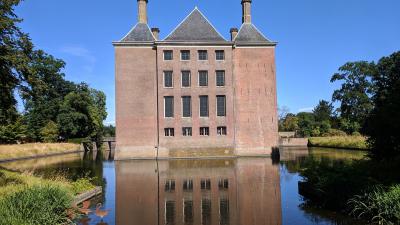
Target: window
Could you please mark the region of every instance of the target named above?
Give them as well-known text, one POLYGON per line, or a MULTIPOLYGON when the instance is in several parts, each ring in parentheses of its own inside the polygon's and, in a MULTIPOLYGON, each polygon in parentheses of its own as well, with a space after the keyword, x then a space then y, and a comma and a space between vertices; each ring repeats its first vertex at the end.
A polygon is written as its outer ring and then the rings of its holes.
POLYGON ((173 72, 171 71, 164 71, 164 87, 169 88, 173 87, 173 72))
POLYGON ((208 86, 208 71, 199 71, 199 86, 203 87, 204 86, 208 86))
POLYGON ((220 225, 228 225, 230 224, 229 209, 229 200, 226 198, 222 198, 221 197, 219 206, 220 218, 220 225))
POLYGON ((174 191, 175 189, 175 180, 167 180, 165 184, 165 191, 170 192, 174 191))
POLYGON ((175 213, 176 215, 175 206, 175 201, 166 201, 165 204, 165 224, 167 225, 171 225, 175 224, 175 213))
POLYGON ((182 71, 182 87, 190 87, 191 85, 191 76, 190 71, 182 71))
POLYGON ((207 117, 209 116, 208 101, 208 96, 200 96, 200 117, 207 117))
POLYGON ((226 116, 226 97, 224 96, 217 96, 217 116, 226 116))
POLYGON ((227 128, 225 127, 217 127, 217 135, 220 136, 226 136, 227 134, 227 128))
POLYGON ((200 136, 209 136, 209 127, 200 127, 200 136))
POLYGON ((225 54, 224 50, 218 50, 214 53, 216 53, 216 60, 225 60, 225 54))
POLYGON ((211 190, 211 180, 209 179, 202 179, 201 182, 201 189, 204 190, 211 190))
POLYGON ((201 211, 202 215, 201 220, 202 218, 201 223, 203 225, 211 225, 212 210, 211 209, 211 200, 206 198, 205 198, 201 200, 201 211))
POLYGON ((221 87, 225 86, 225 71, 216 71, 216 85, 217 87, 221 87))
POLYGON ((194 218, 193 205, 193 201, 191 200, 184 200, 184 224, 186 225, 193 224, 194 222, 194 218))
POLYGON ((228 179, 220 179, 218 183, 218 186, 220 190, 227 189, 229 188, 229 183, 228 179))
POLYGON ((193 189, 193 180, 184 180, 183 185, 183 190, 186 191, 192 191, 193 189))
POLYGON ((164 50, 164 60, 173 60, 173 51, 171 50, 164 50))
POLYGON ((181 60, 186 60, 184 61, 189 60, 190 60, 190 51, 188 50, 182 50, 181 53, 181 60))
POLYGON ((189 96, 183 96, 182 99, 182 116, 185 117, 191 117, 192 113, 191 112, 191 97, 189 96))
POLYGON ((192 128, 190 127, 183 127, 182 130, 182 135, 185 136, 192 136, 192 128))
POLYGON ((166 138, 167 137, 173 137, 174 135, 174 128, 165 128, 164 130, 166 138))
POLYGON ((165 98, 164 96, 164 106, 165 110, 164 115, 166 117, 174 117, 174 97, 170 96, 166 96, 165 98))
POLYGON ((208 60, 208 55, 206 50, 199 50, 198 53, 198 59, 201 60, 208 60))

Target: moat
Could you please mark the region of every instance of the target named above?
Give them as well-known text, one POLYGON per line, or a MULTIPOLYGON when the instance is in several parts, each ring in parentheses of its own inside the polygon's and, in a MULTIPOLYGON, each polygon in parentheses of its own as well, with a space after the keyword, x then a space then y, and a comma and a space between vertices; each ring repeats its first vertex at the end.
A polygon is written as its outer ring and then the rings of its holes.
POLYGON ((358 224, 357 222, 343 215, 331 212, 307 207, 302 196, 298 193, 298 182, 303 179, 298 173, 299 162, 310 157, 316 160, 323 158, 328 158, 332 160, 347 160, 358 159, 364 157, 364 152, 314 148, 312 149, 282 149, 280 159, 251 157, 247 158, 233 158, 209 160, 170 160, 114 161, 112 153, 107 151, 83 154, 77 154, 0 164, 0 166, 11 170, 32 172, 43 177, 50 177, 61 174, 72 179, 83 177, 93 178, 92 182, 103 187, 104 193, 91 201, 92 213, 77 221, 78 224, 107 224, 174 225, 183 224, 238 225, 319 224, 329 225, 338 224, 358 224), (97 213, 95 209, 101 203, 102 213, 97 213))

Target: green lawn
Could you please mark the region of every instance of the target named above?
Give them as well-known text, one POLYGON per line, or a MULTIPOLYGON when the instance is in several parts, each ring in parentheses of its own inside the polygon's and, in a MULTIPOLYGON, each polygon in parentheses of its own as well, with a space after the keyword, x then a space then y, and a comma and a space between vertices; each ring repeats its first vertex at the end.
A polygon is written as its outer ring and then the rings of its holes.
POLYGON ((309 138, 309 145, 315 147, 324 147, 337 148, 354 149, 363 150, 367 150, 368 148, 366 141, 366 137, 360 136, 337 136, 333 137, 313 137, 309 138))
POLYGON ((41 155, 52 154, 57 153, 70 152, 79 150, 80 148, 79 144, 69 143, 31 143, 29 144, 22 144, 4 145, 0 145, 0 159, 6 159, 26 157, 41 155))

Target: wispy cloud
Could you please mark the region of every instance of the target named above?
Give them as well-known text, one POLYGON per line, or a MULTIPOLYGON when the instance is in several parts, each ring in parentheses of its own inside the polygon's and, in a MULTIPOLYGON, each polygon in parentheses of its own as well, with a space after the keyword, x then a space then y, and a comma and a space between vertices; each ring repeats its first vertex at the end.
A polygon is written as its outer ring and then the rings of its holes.
POLYGON ((315 107, 304 107, 306 108, 302 108, 297 111, 299 112, 312 112, 314 108, 315 107))
POLYGON ((93 72, 96 61, 96 59, 94 55, 86 48, 79 46, 63 46, 60 51, 66 54, 68 54, 72 56, 78 57, 82 59, 86 65, 84 67, 83 65, 83 70, 88 73, 92 73, 93 72))
POLYGON ((104 122, 104 125, 114 125, 115 127, 115 121, 108 121, 104 122))

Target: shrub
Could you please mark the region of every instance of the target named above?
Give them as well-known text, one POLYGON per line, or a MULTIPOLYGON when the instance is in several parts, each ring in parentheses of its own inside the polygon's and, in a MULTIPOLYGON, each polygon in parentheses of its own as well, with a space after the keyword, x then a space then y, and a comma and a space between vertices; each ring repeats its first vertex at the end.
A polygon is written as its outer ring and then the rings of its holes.
POLYGON ((400 185, 396 185, 386 190, 382 187, 376 187, 371 190, 373 191, 367 191, 362 195, 358 195, 354 197, 347 202, 352 209, 351 214, 357 217, 366 219, 374 223, 383 224, 400 224, 400 185))
POLYGON ((44 142, 48 142, 51 143, 56 142, 59 136, 59 134, 58 127, 56 123, 52 121, 49 121, 46 125, 46 126, 41 129, 40 133, 41 137, 44 142))
POLYGON ((75 194, 79 194, 91 189, 94 189, 95 187, 91 182, 91 180, 87 178, 82 178, 72 183, 72 189, 75 194))
POLYGON ((67 215, 66 209, 69 208, 72 201, 72 195, 65 189, 59 186, 53 185, 44 185, 42 186, 35 186, 29 187, 23 190, 10 195, 5 196, 4 198, 0 199, 0 225, 52 225, 69 223, 67 215))
POLYGON ((322 136, 326 137, 339 136, 347 136, 346 132, 336 129, 329 129, 328 132, 327 132, 322 136))

